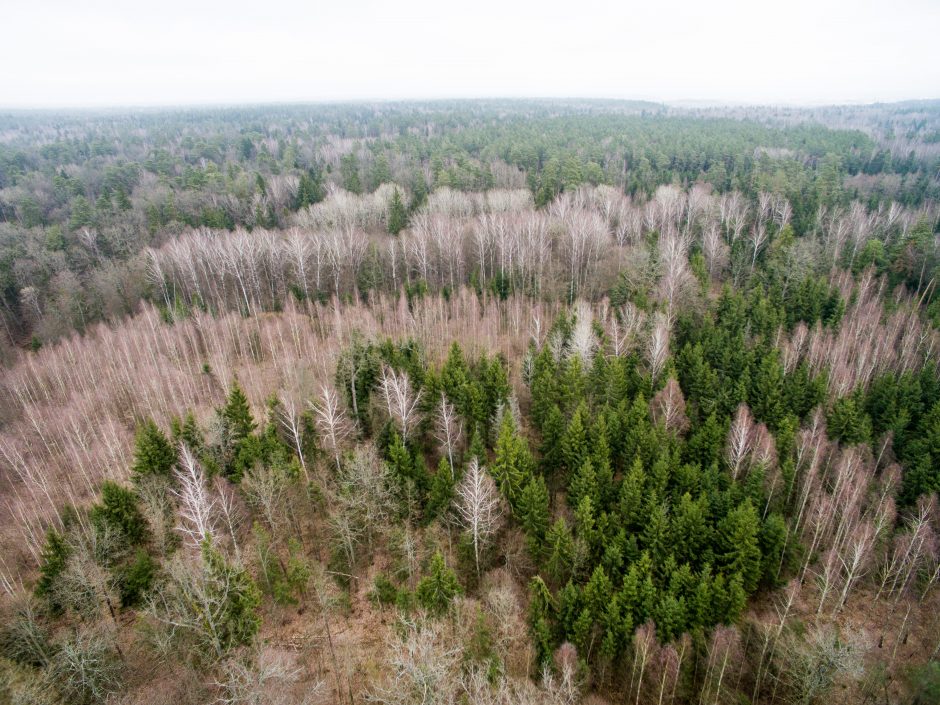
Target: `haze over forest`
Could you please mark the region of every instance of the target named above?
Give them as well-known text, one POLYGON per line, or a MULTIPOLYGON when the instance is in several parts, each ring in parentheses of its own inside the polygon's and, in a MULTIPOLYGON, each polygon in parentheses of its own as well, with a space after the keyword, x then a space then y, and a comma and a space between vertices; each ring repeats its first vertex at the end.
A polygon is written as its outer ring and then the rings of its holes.
POLYGON ((587 0, 581 3, 483 0, 470 7, 423 0, 394 3, 366 0, 336 3, 277 0, 269 3, 171 0, 149 5, 97 0, 79 4, 58 0, 8 4, 3 23, 11 29, 0 46, 0 62, 9 69, 0 74, 0 107, 37 107, 220 104, 356 100, 516 97, 593 97, 661 101, 694 100, 782 104, 833 104, 935 98, 940 87, 940 5, 930 0, 871 2, 795 0, 784 5, 725 0, 705 4, 679 0, 651 3, 587 0))
POLYGON ((924 705, 940 703, 940 443, 940 6, 932 2, 658 3, 478 3, 460 10, 437 3, 166 3, 141 7, 105 0, 76 4, 55 0, 5 7, 0 80, 0 570, 0 703, 50 705, 360 704, 399 705, 924 705))

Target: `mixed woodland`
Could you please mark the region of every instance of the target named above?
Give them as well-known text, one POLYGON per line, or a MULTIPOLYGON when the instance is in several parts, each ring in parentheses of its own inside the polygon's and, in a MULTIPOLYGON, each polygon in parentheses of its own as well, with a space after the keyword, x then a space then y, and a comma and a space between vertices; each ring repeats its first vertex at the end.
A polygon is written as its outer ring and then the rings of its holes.
POLYGON ((643 102, 494 100, 93 112, 0 113, 0 507, 0 703, 210 703, 553 704, 940 703, 940 249, 940 102, 822 108, 683 108, 643 102))

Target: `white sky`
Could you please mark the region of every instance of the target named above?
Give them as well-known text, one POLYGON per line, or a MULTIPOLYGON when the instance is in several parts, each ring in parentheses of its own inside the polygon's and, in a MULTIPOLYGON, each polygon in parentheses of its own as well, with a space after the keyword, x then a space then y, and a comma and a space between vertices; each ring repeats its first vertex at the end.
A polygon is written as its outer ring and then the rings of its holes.
POLYGON ((0 47, 0 107, 200 104, 286 101, 521 96, 563 96, 791 103, 865 102, 940 97, 940 0, 607 0, 328 0, 137 0, 0 0, 0 21, 5 26, 0 47))

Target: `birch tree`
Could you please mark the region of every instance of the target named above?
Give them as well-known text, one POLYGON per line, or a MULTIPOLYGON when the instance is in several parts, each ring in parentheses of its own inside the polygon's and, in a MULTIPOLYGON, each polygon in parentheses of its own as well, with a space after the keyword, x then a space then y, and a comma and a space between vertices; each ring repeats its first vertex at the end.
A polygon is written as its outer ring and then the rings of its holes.
POLYGON ((473 457, 461 482, 456 489, 456 509, 461 522, 473 545, 476 571, 479 578, 480 572, 480 556, 500 526, 503 514, 500 496, 493 479, 475 457, 473 457))

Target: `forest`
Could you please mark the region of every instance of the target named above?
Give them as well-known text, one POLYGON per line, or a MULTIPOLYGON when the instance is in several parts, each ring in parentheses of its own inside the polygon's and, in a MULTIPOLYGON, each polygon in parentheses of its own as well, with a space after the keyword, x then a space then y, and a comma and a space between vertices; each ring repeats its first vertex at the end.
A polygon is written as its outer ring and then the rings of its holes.
POLYGON ((52 704, 273 703, 688 705, 940 702, 940 249, 940 102, 816 108, 691 108, 613 100, 469 100, 118 111, 8 111, 0 113, 0 504, 0 702, 52 704))

